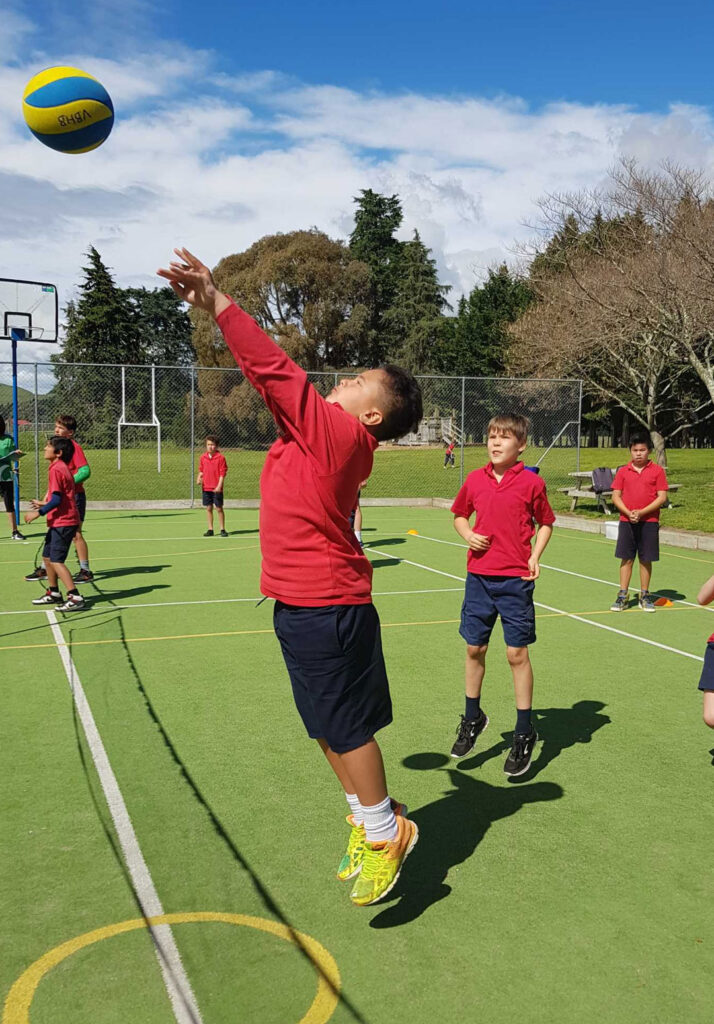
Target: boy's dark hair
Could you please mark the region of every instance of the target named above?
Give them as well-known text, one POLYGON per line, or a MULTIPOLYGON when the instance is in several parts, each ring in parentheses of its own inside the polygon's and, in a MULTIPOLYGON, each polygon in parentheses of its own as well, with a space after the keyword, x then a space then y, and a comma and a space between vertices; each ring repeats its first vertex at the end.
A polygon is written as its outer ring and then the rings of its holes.
POLYGON ((422 392, 419 385, 412 374, 400 367, 390 363, 379 367, 385 377, 383 388, 387 402, 382 410, 383 418, 382 422, 374 431, 374 436, 380 441, 399 438, 416 429, 423 416, 422 392))
POLYGON ((646 431, 640 431, 630 436, 629 445, 630 450, 634 445, 646 445, 649 451, 653 451, 653 445, 650 433, 646 431))
POLYGON ((0 434, 4 434, 5 433, 6 425, 4 417, 0 414, 0 434))
POLYGON ((495 416, 491 419, 488 425, 488 434, 494 431, 500 434, 506 433, 510 433, 521 443, 527 443, 528 431, 530 424, 527 417, 517 414, 510 413, 495 416))
POLYGON ((76 419, 70 415, 57 415, 54 422, 59 423, 67 429, 73 432, 76 432, 77 426, 76 419))
POLYGON ((206 441, 210 441, 217 445, 218 447, 219 443, 219 440, 217 436, 213 435, 207 435, 205 439, 206 441))
POLYGON ((53 446, 54 450, 59 456, 61 461, 67 464, 70 462, 74 453, 74 445, 70 438, 58 436, 52 436, 49 440, 53 446))

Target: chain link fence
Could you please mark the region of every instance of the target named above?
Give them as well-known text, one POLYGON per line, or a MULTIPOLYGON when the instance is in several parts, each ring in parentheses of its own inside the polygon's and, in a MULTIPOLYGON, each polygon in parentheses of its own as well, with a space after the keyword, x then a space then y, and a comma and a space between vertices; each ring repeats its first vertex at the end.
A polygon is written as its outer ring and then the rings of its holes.
MULTIPOLYGON (((41 454, 56 415, 70 413, 78 420, 78 436, 93 470, 87 494, 93 502, 201 502, 196 479, 198 462, 207 433, 218 437, 229 468, 225 488, 226 500, 257 500, 264 453, 276 438, 275 422, 239 369, 77 364, 19 364, 19 446, 26 454, 20 464, 21 499, 26 500, 45 492, 46 471, 41 454)), ((569 484, 568 474, 579 469, 581 381, 573 380, 420 377, 425 413, 418 432, 393 443, 380 444, 364 499, 452 498, 468 472, 487 462, 486 441, 488 421, 498 413, 526 414, 532 424, 524 462, 539 469, 551 491, 569 484), (453 456, 447 458, 447 447, 453 443, 453 456)), ((324 396, 347 373, 311 373, 308 378, 324 396)), ((7 384, 1 386, 0 410, 11 429, 11 403, 7 384)), ((10 380, 10 365, 0 363, 0 380, 10 380)))

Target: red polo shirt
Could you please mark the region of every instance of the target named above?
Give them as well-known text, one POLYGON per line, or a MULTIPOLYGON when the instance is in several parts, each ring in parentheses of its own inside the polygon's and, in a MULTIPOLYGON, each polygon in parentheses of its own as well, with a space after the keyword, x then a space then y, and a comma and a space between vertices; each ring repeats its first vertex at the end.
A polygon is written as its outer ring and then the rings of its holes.
MULTIPOLYGON (((668 490, 667 478, 663 468, 649 459, 642 470, 638 472, 631 462, 625 466, 618 469, 613 482, 612 489, 622 491, 622 500, 628 509, 633 510, 641 509, 652 503, 657 497, 657 492, 661 490, 668 490)), ((659 508, 642 519, 641 522, 658 522, 660 515, 659 508)), ((620 514, 620 521, 629 521, 627 516, 620 514)))
POLYGON ((534 524, 549 525, 555 523, 555 516, 547 498, 545 481, 537 474, 526 471, 523 463, 519 461, 505 472, 499 484, 491 463, 468 475, 451 508, 453 515, 468 519, 476 512, 475 531, 491 538, 491 545, 485 552, 468 550, 467 570, 473 574, 521 577, 528 574, 528 563, 531 553, 531 540, 535 532, 534 524))
POLYGON ((350 526, 349 516, 357 501, 359 484, 370 476, 377 442, 358 419, 325 400, 307 380, 307 374, 243 311, 233 304, 216 319, 228 346, 248 380, 260 394, 275 419, 280 435, 268 452, 261 476, 260 537, 262 556, 261 591, 265 595, 299 607, 371 603, 372 565, 362 552, 350 526))
POLYGON ((204 452, 201 457, 199 463, 199 470, 202 475, 202 489, 208 491, 214 491, 217 486, 221 477, 225 478, 227 471, 227 465, 226 460, 221 452, 217 451, 213 453, 204 452))
POLYGON ((58 458, 50 464, 49 469, 48 491, 45 502, 56 492, 61 493, 61 502, 58 507, 49 511, 46 517, 48 527, 58 527, 79 525, 80 519, 78 510, 75 500, 75 486, 72 474, 67 464, 58 458))
MULTIPOLYGON (((81 467, 88 465, 88 462, 81 446, 74 438, 71 438, 74 447, 74 451, 71 459, 68 465, 71 475, 74 476, 81 467)), ((75 483, 75 490, 78 494, 84 492, 84 483, 75 483)))

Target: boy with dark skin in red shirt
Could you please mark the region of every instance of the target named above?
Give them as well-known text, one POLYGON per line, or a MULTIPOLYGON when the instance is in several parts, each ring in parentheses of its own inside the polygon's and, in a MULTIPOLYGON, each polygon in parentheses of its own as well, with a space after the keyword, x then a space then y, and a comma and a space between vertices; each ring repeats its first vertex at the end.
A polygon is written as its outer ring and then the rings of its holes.
POLYGON ((628 590, 632 574, 635 556, 639 557, 640 575, 640 590, 639 607, 645 612, 655 612, 655 605, 649 593, 653 561, 659 560, 659 510, 667 502, 668 490, 666 475, 663 468, 649 460, 652 444, 649 433, 643 432, 632 437, 630 444, 631 462, 617 471, 613 484, 612 502, 620 512, 620 518, 615 556, 621 559, 620 572, 620 588, 611 610, 621 612, 628 606, 628 590))
POLYGON ((455 529, 468 545, 467 579, 459 632, 466 642, 465 686, 466 706, 451 753, 453 759, 468 755, 490 720, 479 706, 488 645, 497 617, 501 618, 508 660, 513 678, 517 715, 513 744, 503 769, 508 776, 524 775, 530 765, 537 736, 531 722, 533 675, 528 648, 535 640, 534 581, 540 576, 539 560, 552 534, 555 517, 547 499, 545 483, 539 476, 526 470, 519 457, 527 446, 528 421, 520 415, 495 416, 489 424, 487 445, 490 463, 468 475, 452 506, 455 529), (539 526, 534 547, 530 548, 536 522, 539 526), (477 513, 474 530, 469 523, 473 512, 477 513))
POLYGON ((379 620, 371 600, 371 568, 350 527, 349 516, 356 503, 359 484, 369 476, 378 441, 402 436, 415 428, 422 415, 421 394, 413 376, 390 364, 341 381, 325 400, 308 382, 306 373, 227 296, 216 289, 209 269, 185 249, 176 249, 179 260, 159 272, 182 300, 212 315, 248 381, 257 389, 275 419, 280 436, 268 452, 261 476, 260 536, 262 555, 261 591, 275 600, 274 623, 292 685, 294 699, 308 733, 318 743, 343 788, 351 811, 349 844, 337 872, 339 879, 355 878, 351 899, 356 906, 371 905, 393 889, 404 861, 419 837, 416 825, 406 817, 406 808, 389 799, 381 752, 373 734, 392 720, 391 702, 382 652, 379 620))

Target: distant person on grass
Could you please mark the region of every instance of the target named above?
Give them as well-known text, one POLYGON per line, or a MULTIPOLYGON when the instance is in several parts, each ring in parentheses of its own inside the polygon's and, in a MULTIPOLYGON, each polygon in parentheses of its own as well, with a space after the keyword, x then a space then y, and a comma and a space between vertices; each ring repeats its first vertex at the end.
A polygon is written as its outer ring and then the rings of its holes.
POLYGON ((453 504, 454 528, 468 545, 466 586, 461 615, 460 634, 466 642, 465 707, 451 753, 453 759, 467 756, 490 721, 480 705, 487 649, 493 628, 500 615, 514 685, 517 718, 511 750, 503 768, 509 777, 524 774, 530 766, 537 735, 531 721, 533 674, 528 649, 536 640, 533 592, 540 571, 539 560, 550 539, 555 517, 547 498, 545 481, 536 474, 527 472, 519 457, 527 446, 528 420, 521 415, 500 415, 489 422, 487 447, 491 462, 468 475, 453 504), (470 518, 476 513, 475 528, 471 529, 470 518), (534 523, 539 526, 533 548, 534 523))
POLYGON ((4 418, 0 415, 0 491, 11 529, 11 536, 13 540, 21 541, 27 539, 19 532, 15 513, 13 469, 12 464, 13 460, 21 457, 23 453, 15 447, 14 438, 5 433, 6 427, 4 418))
POLYGON ((456 441, 451 441, 447 446, 444 455, 444 468, 450 467, 455 469, 455 461, 454 450, 456 445, 456 441))
MULTIPOLYGON (((382 651, 379 619, 371 599, 371 567, 348 524, 361 482, 369 477, 378 441, 401 436, 414 429, 422 414, 422 397, 414 377, 391 364, 342 380, 325 399, 309 384, 306 373, 227 296, 217 291, 208 268, 185 249, 176 249, 179 260, 160 272, 181 299, 208 312, 216 321, 247 380, 257 389, 276 421, 280 436, 268 452, 261 477, 260 537, 262 552, 261 593, 275 599, 274 624, 291 681, 294 698, 308 733, 318 743, 343 788, 351 813, 349 843, 337 873, 340 879, 355 878, 350 898, 358 906, 371 905, 392 890, 404 861, 418 839, 418 827, 406 817, 406 807, 389 799, 382 756, 374 734, 392 721, 391 699, 382 651)), ((309 850, 305 836, 299 848, 309 850)))
POLYGON ((635 556, 639 557, 640 579, 639 607, 645 612, 655 612, 655 605, 650 594, 652 563, 659 560, 659 510, 667 502, 668 484, 664 469, 649 459, 653 447, 649 432, 634 434, 630 442, 631 462, 619 468, 613 481, 612 502, 620 512, 620 517, 615 556, 621 559, 620 572, 620 588, 610 610, 617 612, 623 611, 628 605, 628 590, 632 574, 635 556))
POLYGON ((43 503, 31 500, 32 510, 25 514, 25 522, 29 523, 46 514, 48 527, 43 552, 43 561, 48 584, 45 595, 32 601, 33 605, 57 605, 60 611, 67 612, 83 610, 84 600, 78 591, 65 562, 80 522, 79 512, 75 499, 75 485, 69 466, 73 453, 73 442, 66 437, 54 436, 48 439, 44 449, 44 458, 49 462, 48 489, 43 503), (63 599, 58 584, 58 578, 67 588, 67 599, 63 599))
MULTIPOLYGON (((72 581, 79 584, 93 581, 94 577, 89 564, 88 545, 83 535, 82 528, 86 513, 86 495, 83 483, 92 475, 90 468, 82 448, 75 438, 77 424, 74 416, 67 414, 57 416, 54 430, 56 436, 68 438, 72 441, 73 451, 69 466, 75 485, 75 500, 79 515, 79 525, 75 534, 74 542, 80 567, 72 581)), ((34 571, 25 576, 25 580, 30 581, 46 578, 45 566, 35 567, 34 571)))
MULTIPOLYGON (((703 693, 703 720, 709 727, 714 729, 714 633, 709 638, 704 658, 704 665, 699 684, 699 688, 703 693)), ((711 604, 714 600, 714 575, 700 589, 697 599, 699 604, 705 606, 711 604)))
POLYGON ((206 450, 200 457, 197 482, 202 488, 202 504, 206 508, 208 528, 204 536, 210 537, 214 536, 213 510, 215 505, 219 521, 221 538, 229 536, 225 529, 225 516, 223 506, 223 490, 224 482, 227 472, 227 463, 225 458, 218 448, 218 438, 213 435, 208 435, 205 440, 206 450))

